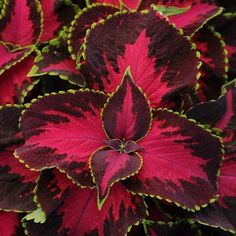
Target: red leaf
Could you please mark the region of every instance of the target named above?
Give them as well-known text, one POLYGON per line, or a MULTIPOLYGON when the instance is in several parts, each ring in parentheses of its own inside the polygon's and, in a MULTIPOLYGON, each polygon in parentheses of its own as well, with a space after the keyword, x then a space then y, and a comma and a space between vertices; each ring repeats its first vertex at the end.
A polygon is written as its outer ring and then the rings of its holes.
POLYGON ((145 97, 142 93, 135 85, 131 77, 130 71, 128 68, 124 75, 122 83, 118 89, 110 98, 104 108, 102 116, 104 124, 104 128, 109 138, 114 139, 114 138, 127 141, 129 140, 136 141, 140 139, 145 136, 149 129, 151 121, 151 113, 150 108, 148 102, 145 97))
POLYGON ((4 105, 8 103, 12 104, 17 103, 21 103, 23 100, 28 91, 30 85, 32 89, 32 86, 37 83, 37 80, 33 80, 33 79, 27 76, 27 75, 34 64, 34 57, 30 55, 25 59, 20 62, 19 62, 13 67, 12 67, 4 72, 0 79, 0 86, 2 90, 1 94, 0 95, 0 105, 4 105))
MULTIPOLYGON (((141 197, 132 195, 126 191, 119 183, 113 186, 108 197, 101 210, 99 212, 97 205, 97 194, 96 189, 82 189, 74 185, 70 188, 72 188, 64 197, 59 205, 54 208, 54 212, 47 216, 47 221, 43 224, 36 224, 32 222, 27 222, 27 229, 31 235, 39 236, 44 235, 53 235, 57 236, 62 235, 66 232, 66 235, 70 236, 79 235, 88 235, 92 234, 97 235, 125 235, 127 232, 129 227, 140 220, 145 216, 145 207, 141 197)), ((49 183, 54 183, 51 187, 51 194, 46 191, 46 195, 44 201, 47 205, 51 205, 51 196, 55 196, 55 185, 58 192, 65 181, 65 175, 61 174, 56 174, 54 173, 53 179, 49 183)), ((44 174, 39 182, 39 186, 45 183, 44 174)), ((54 204, 57 197, 54 197, 52 204, 54 204)), ((39 188, 42 190, 44 185, 39 188)), ((42 206, 44 210, 44 204, 42 206)))
POLYGON ((191 6, 189 10, 181 14, 176 15, 172 16, 169 17, 170 22, 175 24, 177 28, 185 30, 184 31, 185 35, 190 35, 197 31, 200 28, 209 20, 215 16, 221 13, 222 9, 221 9, 215 5, 213 1, 195 0, 192 1, 186 0, 181 1, 177 0, 166 0, 168 1, 160 0, 143 0, 139 6, 139 10, 145 9, 150 7, 151 4, 169 6, 173 6, 181 8, 191 6))
POLYGON ((99 208, 104 203, 105 199, 108 195, 110 187, 116 182, 120 181, 119 180, 127 178, 137 173, 140 169, 142 165, 142 160, 141 156, 136 153, 127 154, 109 149, 104 148, 95 152, 91 157, 90 163, 93 176, 96 184, 98 188, 99 196, 99 208))
POLYGON ((41 21, 42 19, 40 6, 38 1, 34 0, 23 0, 19 1, 15 0, 16 1, 9 1, 7 5, 5 17, 0 21, 0 40, 17 45, 21 46, 21 47, 35 44, 39 39, 41 32, 41 21))
POLYGON ((150 101, 152 107, 160 106, 163 102, 168 100, 171 96, 175 95, 183 90, 187 91, 192 90, 196 82, 196 78, 198 71, 197 67, 199 63, 194 50, 191 50, 191 45, 185 38, 180 36, 177 30, 170 26, 163 17, 152 11, 148 13, 130 13, 117 15, 111 18, 106 20, 104 24, 98 24, 90 33, 87 39, 86 48, 86 55, 87 65, 81 65, 81 71, 87 78, 87 85, 97 89, 98 88, 109 93, 113 92, 121 82, 125 70, 130 66, 131 73, 135 84, 140 87, 150 101))
POLYGON ((67 44, 65 39, 61 37, 60 39, 54 39, 48 43, 50 44, 49 45, 43 48, 41 53, 37 56, 35 61, 36 61, 35 65, 30 72, 29 76, 35 77, 33 76, 39 76, 47 74, 54 75, 58 75, 63 79, 67 79, 74 84, 74 80, 79 86, 84 86, 84 80, 79 76, 80 72, 76 69, 76 65, 75 61, 71 59, 70 54, 67 49, 67 44))
POLYGON ((38 177, 38 173, 33 172, 28 169, 16 159, 14 158, 13 154, 14 150, 14 146, 6 149, 0 152, 0 209, 19 211, 31 211, 35 209, 36 205, 33 199, 34 195, 33 191, 36 185, 36 181, 38 177))
POLYGON ((31 50, 32 49, 27 48, 19 50, 14 50, 17 48, 13 48, 8 45, 7 45, 1 42, 0 43, 0 53, 1 57, 0 62, 0 74, 2 74, 5 70, 10 68, 10 67, 14 65, 18 62, 20 61, 29 54, 30 54, 31 50))
POLYGON ((193 209, 197 206, 201 206, 212 200, 216 195, 216 174, 218 170, 221 159, 221 141, 200 127, 184 118, 165 110, 159 110, 154 113, 154 118, 152 128, 147 136, 137 144, 145 149, 139 153, 143 159, 143 166, 137 175, 125 180, 125 186, 132 192, 158 196, 162 198, 170 200, 185 207, 193 209))
POLYGON ((73 94, 69 93, 53 95, 45 97, 34 103, 30 107, 24 114, 21 124, 21 128, 26 141, 24 145, 16 150, 16 155, 32 168, 39 170, 47 168, 57 167, 65 172, 78 183, 84 186, 93 186, 88 165, 88 159, 93 152, 102 146, 106 137, 102 127, 102 122, 100 117, 100 113, 107 96, 97 92, 83 91, 85 92, 78 91, 73 94))
POLYGON ((18 230, 20 226, 20 222, 18 216, 18 214, 14 212, 8 212, 0 211, 0 220, 1 224, 0 231, 0 235, 4 236, 8 236, 19 235, 18 232, 19 234, 18 230))

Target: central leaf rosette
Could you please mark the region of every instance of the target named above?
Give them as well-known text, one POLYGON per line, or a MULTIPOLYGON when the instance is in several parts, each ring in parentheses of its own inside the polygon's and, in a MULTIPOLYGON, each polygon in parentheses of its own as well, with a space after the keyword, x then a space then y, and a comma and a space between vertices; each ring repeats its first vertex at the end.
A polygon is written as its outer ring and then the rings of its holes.
POLYGON ((17 149, 15 155, 33 169, 38 170, 55 167, 64 172, 77 184, 84 187, 97 187, 99 208, 101 207, 114 183, 120 181, 126 189, 135 193, 150 195, 168 199, 188 208, 193 209, 206 204, 216 197, 217 185, 216 175, 221 159, 221 143, 219 139, 193 122, 167 109, 151 109, 149 101, 141 89, 136 86, 132 79, 131 72, 127 68, 121 83, 113 94, 107 96, 100 92, 87 90, 57 94, 43 97, 31 105, 25 112, 21 121, 21 128, 26 141, 24 145, 17 149))

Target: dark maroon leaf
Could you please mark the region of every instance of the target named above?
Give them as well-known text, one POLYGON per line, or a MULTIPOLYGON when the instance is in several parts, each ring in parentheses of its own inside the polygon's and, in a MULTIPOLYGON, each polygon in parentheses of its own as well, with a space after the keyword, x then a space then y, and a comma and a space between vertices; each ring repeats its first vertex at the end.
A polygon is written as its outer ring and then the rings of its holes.
POLYGON ((215 199, 217 192, 217 180, 216 175, 222 158, 221 143, 219 139, 197 125, 178 115, 166 110, 156 110, 153 116, 153 125, 148 135, 138 143, 144 150, 139 152, 143 159, 143 165, 138 174, 124 181, 125 186, 132 192, 154 196, 166 199, 191 209, 199 209, 199 207, 215 199))
POLYGON ((187 114, 188 117, 194 119, 203 124, 210 125, 208 126, 220 128, 225 131, 228 130, 235 130, 236 128, 236 118, 235 114, 236 108, 236 101, 235 103, 236 95, 236 90, 235 88, 231 88, 222 96, 217 100, 215 101, 211 101, 197 105, 188 111, 187 114))
POLYGON ((135 9, 138 8, 139 5, 142 0, 131 0, 133 1, 127 0, 121 0, 123 1, 117 0, 89 0, 90 3, 100 3, 111 4, 120 8, 121 10, 123 7, 131 9, 135 9))
POLYGON ((87 91, 69 92, 62 94, 47 96, 34 103, 27 109, 22 118, 21 127, 24 137, 26 141, 24 145, 16 150, 16 155, 23 161, 32 168, 38 170, 55 167, 66 172, 71 178, 79 184, 85 186, 93 186, 93 184, 88 165, 88 161, 91 154, 103 145, 106 138, 102 125, 102 121, 100 117, 100 113, 107 98, 102 93, 87 91))
MULTIPOLYGON (((69 236, 76 235, 125 235, 127 232, 130 226, 139 221, 146 215, 145 208, 141 197, 134 196, 129 193, 119 184, 114 185, 108 197, 101 210, 99 212, 97 205, 97 194, 96 189, 91 190, 89 189, 82 189, 70 183, 71 188, 64 198, 60 198, 62 193, 63 195, 64 185, 67 181, 65 175, 61 174, 56 174, 54 173, 48 189, 44 198, 42 208, 46 204, 46 209, 51 208, 50 205, 54 205, 54 211, 48 216, 47 221, 43 224, 36 224, 32 221, 27 221, 27 229, 31 235, 39 236, 44 235, 53 235, 57 236, 65 235, 69 236), (63 201, 58 207, 55 207, 55 201, 58 197, 63 201), (51 203, 51 197, 54 196, 54 200, 51 203)), ((47 180, 45 175, 43 175, 38 185, 44 184, 47 180)), ((43 186, 38 189, 43 190, 43 186)))
POLYGON ((228 66, 228 62, 227 55, 225 49, 225 44, 223 40, 221 35, 212 28, 204 28, 200 30, 196 33, 192 39, 196 45, 197 49, 201 54, 200 58, 203 63, 200 69, 201 73, 201 76, 198 82, 200 86, 197 91, 199 97, 201 101, 208 101, 213 99, 217 99, 221 93, 221 86, 225 83, 227 76, 228 66))
POLYGON ((110 97, 103 111, 102 116, 105 130, 107 135, 110 139, 114 139, 114 138, 126 141, 130 140, 135 141, 142 139, 146 134, 150 128, 151 120, 151 111, 148 102, 145 97, 141 90, 137 88, 132 79, 129 68, 128 68, 125 73, 123 77, 122 83, 119 87, 117 91, 110 97))
POLYGON ((132 77, 136 86, 140 87, 150 101, 152 107, 160 106, 174 95, 178 94, 182 91, 192 91, 196 83, 196 78, 198 71, 198 59, 194 50, 191 50, 191 45, 184 37, 180 36, 178 31, 168 24, 165 18, 151 10, 149 13, 136 13, 118 14, 93 28, 87 38, 86 47, 86 58, 87 64, 81 65, 80 70, 84 77, 87 77, 87 85, 96 89, 98 88, 109 93, 114 92, 117 86, 121 84, 123 75, 128 66, 130 68, 132 77))
POLYGON ((35 209, 37 204, 33 201, 34 193, 33 191, 36 185, 36 181, 38 177, 38 173, 33 172, 28 169, 16 159, 14 158, 13 154, 14 150, 14 146, 0 151, 0 207, 1 209, 17 211, 31 211, 35 209))
POLYGON ((71 53, 72 58, 75 60, 79 61, 81 56, 84 50, 80 50, 81 47, 84 41, 86 34, 86 30, 91 27, 92 24, 99 21, 100 20, 107 17, 109 14, 113 14, 120 9, 114 6, 101 4, 93 4, 87 8, 85 8, 77 15, 72 23, 70 30, 69 39, 68 41, 69 45, 69 49, 71 53))
POLYGON ((22 108, 19 106, 7 106, 5 107, 1 107, 0 112, 0 146, 5 146, 7 145, 16 143, 22 140, 22 138, 19 130, 18 123, 21 114, 22 108))

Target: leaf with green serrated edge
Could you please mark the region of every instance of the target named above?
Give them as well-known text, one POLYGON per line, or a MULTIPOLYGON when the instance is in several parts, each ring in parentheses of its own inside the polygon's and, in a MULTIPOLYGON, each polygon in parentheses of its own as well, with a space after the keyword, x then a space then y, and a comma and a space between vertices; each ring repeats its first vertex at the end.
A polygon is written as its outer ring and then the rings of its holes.
POLYGON ((158 110, 154 112, 152 128, 147 136, 138 143, 144 150, 139 152, 143 159, 143 164, 141 169, 138 174, 124 181, 126 188, 131 191, 136 193, 145 194, 156 196, 166 199, 191 209, 197 209, 201 206, 206 204, 216 197, 217 191, 217 181, 216 174, 219 168, 222 156, 222 146, 220 140, 202 128, 182 117, 167 110, 158 110))
POLYGON ((186 12, 192 7, 190 6, 189 6, 181 8, 173 6, 168 6, 170 7, 159 5, 152 5, 152 8, 156 11, 160 12, 164 15, 167 16, 171 16, 181 14, 186 12))
POLYGON ((100 117, 100 113, 107 98, 104 94, 88 91, 78 92, 53 95, 45 97, 32 104, 29 109, 27 109, 22 118, 21 127, 25 140, 25 144, 16 150, 16 155, 32 168, 39 170, 46 168, 56 167, 64 171, 78 183, 84 186, 93 186, 93 184, 88 165, 88 161, 91 154, 103 145, 106 137, 102 127, 102 121, 100 117))
MULTIPOLYGON (((43 208, 49 209, 51 204, 55 204, 55 199, 60 199, 61 203, 59 206, 54 205, 54 211, 47 216, 47 221, 43 224, 36 224, 32 221, 25 222, 27 225, 27 229, 29 233, 36 236, 46 235, 53 235, 57 236, 66 234, 67 235, 88 235, 92 234, 101 236, 104 235, 125 235, 127 232, 129 227, 144 217, 146 209, 143 203, 142 198, 138 196, 134 196, 129 193, 119 184, 114 185, 108 197, 101 210, 99 211, 97 207, 97 194, 96 189, 91 190, 89 189, 82 189, 70 183, 64 174, 60 173, 54 173, 57 171, 53 169, 53 173, 51 176, 50 186, 43 197, 44 198, 43 202, 39 201, 43 208), (60 194, 63 193, 64 185, 67 182, 71 189, 65 194, 63 198, 60 198, 60 194), (58 194, 54 192, 56 186, 58 194), (55 197, 51 203, 51 197, 55 197)), ((43 175, 39 182, 39 191, 43 190, 44 185, 40 186, 45 182, 46 175, 43 175)))
POLYGON ((25 57, 30 54, 31 50, 30 48, 26 48, 21 50, 15 50, 18 49, 0 42, 0 53, 1 57, 0 62, 0 75, 7 69, 8 69, 20 61, 25 57))
POLYGON ((157 13, 151 11, 148 13, 136 13, 118 14, 93 28, 88 36, 86 44, 86 64, 81 65, 80 70, 84 77, 88 78, 86 82, 88 86, 101 89, 108 93, 113 92, 121 82, 124 73, 129 65, 135 85, 140 87, 150 101, 152 107, 160 106, 174 95, 178 94, 182 91, 192 91, 196 83, 197 69, 199 62, 195 51, 191 49, 191 44, 184 38, 179 35, 178 31, 168 24, 165 18, 157 13))
POLYGON ((197 32, 192 38, 192 40, 196 45, 197 50, 202 54, 200 58, 203 63, 200 69, 201 76, 198 82, 200 86, 197 91, 200 101, 207 101, 218 98, 221 93, 221 87, 225 82, 227 77, 226 73, 228 65, 227 55, 225 52, 225 44, 220 34, 216 32, 213 28, 203 28, 197 32))
POLYGON ((130 73, 130 68, 128 68, 125 73, 123 77, 122 84, 118 88, 118 89, 109 99, 103 111, 102 116, 105 131, 110 139, 118 139, 127 141, 131 140, 136 141, 144 137, 148 131, 151 123, 151 110, 149 106, 148 102, 145 97, 142 93, 135 85, 132 79, 132 75, 130 73))
POLYGON ((98 189, 98 207, 101 208, 105 201, 109 193, 109 190, 112 185, 122 179, 128 178, 132 175, 136 174, 140 169, 142 165, 142 160, 141 156, 136 153, 131 153, 129 154, 125 153, 121 153, 107 148, 103 148, 95 152, 91 157, 90 165, 94 179, 98 189))
POLYGON ((63 29, 62 28, 66 26, 68 27, 73 19, 76 13, 74 9, 70 6, 66 2, 65 0, 41 0, 41 4, 43 13, 43 19, 44 21, 42 35, 40 39, 40 42, 44 42, 52 39, 57 36, 58 32, 63 29))
POLYGON ((169 17, 170 22, 175 24, 177 28, 183 29, 185 34, 186 35, 190 36, 200 28, 209 20, 215 16, 221 13, 222 9, 215 5, 216 4, 212 1, 196 0, 191 1, 187 0, 180 1, 178 0, 166 0, 168 1, 162 0, 143 0, 139 6, 139 10, 145 9, 149 8, 151 4, 158 5, 162 5, 168 7, 175 7, 182 8, 191 6, 189 10, 181 14, 175 15, 169 17))
POLYGON ((89 0, 90 3, 102 3, 111 4, 115 6, 120 7, 122 9, 124 7, 126 7, 130 9, 136 9, 139 5, 142 0, 131 0, 133 1, 127 0, 89 0))
POLYGON ((17 45, 22 47, 32 45, 36 43, 39 39, 41 32, 41 27, 42 21, 41 10, 38 0, 23 0, 19 1, 10 1, 7 5, 6 11, 6 15, 0 22, 0 40, 17 45))
POLYGON ((45 47, 42 49, 42 53, 36 57, 34 66, 31 70, 28 75, 32 77, 44 75, 44 74, 57 75, 64 79, 68 79, 73 84, 75 80, 77 85, 84 86, 85 84, 84 80, 79 76, 80 74, 78 70, 76 69, 76 65, 75 61, 71 59, 70 54, 67 49, 67 44, 65 40, 66 39, 60 38, 59 39, 55 39, 49 42, 49 45, 45 47))
POLYGON ((32 88, 38 81, 37 79, 31 78, 27 75, 34 64, 34 59, 33 55, 30 55, 23 60, 19 62, 13 67, 7 70, 1 75, 0 80, 0 86, 3 91, 1 92, 0 97, 0 105, 4 105, 8 103, 12 104, 17 103, 22 103, 30 87, 31 90, 32 88))
POLYGON ((113 14, 117 11, 120 10, 114 6, 109 5, 93 4, 87 8, 83 9, 83 11, 78 14, 75 18, 71 25, 69 37, 68 41, 69 45, 69 50, 70 50, 72 55, 71 55, 73 59, 79 61, 83 53, 80 49, 83 43, 84 39, 86 35, 86 30, 91 27, 92 24, 99 21, 101 19, 106 18, 109 14, 113 14))

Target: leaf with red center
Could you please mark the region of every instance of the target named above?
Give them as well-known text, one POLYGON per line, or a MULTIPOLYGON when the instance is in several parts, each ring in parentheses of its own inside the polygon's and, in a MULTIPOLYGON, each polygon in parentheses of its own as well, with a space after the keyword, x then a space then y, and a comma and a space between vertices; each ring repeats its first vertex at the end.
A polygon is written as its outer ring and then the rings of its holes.
POLYGON ((74 83, 74 81, 81 86, 84 86, 84 80, 79 76, 80 72, 76 69, 76 65, 75 61, 71 59, 70 54, 67 49, 67 44, 65 40, 66 39, 61 38, 59 39, 53 39, 53 40, 49 42, 49 45, 43 48, 41 53, 36 57, 35 62, 36 62, 34 66, 30 72, 29 71, 29 76, 39 76, 47 74, 52 75, 58 75, 63 79, 67 79, 72 83, 74 83))
POLYGON ((14 50, 17 48, 12 47, 1 42, 0 43, 0 56, 1 54, 0 63, 0 75, 7 69, 8 69, 14 65, 18 62, 25 58, 26 56, 30 54, 31 50, 30 48, 27 48, 19 50, 14 50))
POLYGON ((127 0, 90 0, 91 3, 105 3, 114 5, 121 8, 124 6, 130 9, 136 9, 139 5, 142 0, 131 0, 133 1, 127 0))
POLYGON ((21 228, 21 226, 19 218, 17 213, 13 212, 8 212, 0 211, 0 223, 1 221, 0 230, 0 235, 5 236, 23 235, 23 231, 21 228))
POLYGON ((27 75, 34 64, 34 57, 30 55, 26 58, 20 62, 19 62, 13 67, 12 67, 4 72, 0 79, 0 86, 2 90, 1 94, 0 95, 0 105, 4 105, 8 103, 12 104, 15 103, 19 103, 23 102, 24 98, 27 94, 28 91, 33 88, 33 87, 38 81, 31 78, 27 76, 27 75))
POLYGON ((114 183, 122 179, 125 179, 137 173, 140 169, 142 165, 142 160, 141 156, 136 153, 132 153, 128 154, 123 152, 121 152, 106 148, 104 148, 97 151, 91 156, 90 165, 91 171, 98 189, 98 205, 100 209, 109 193, 109 190, 114 183))
POLYGON ((214 2, 210 0, 209 1, 201 0, 192 0, 194 1, 185 0, 181 1, 177 0, 150 0, 146 1, 142 1, 139 7, 139 10, 145 9, 150 7, 151 4, 168 6, 172 6, 182 8, 190 6, 189 10, 182 13, 183 14, 174 15, 169 17, 170 22, 175 24, 177 28, 180 28, 184 30, 186 36, 187 35, 191 35, 204 25, 207 21, 219 14, 221 13, 222 9, 217 6, 216 6, 214 2))
POLYGON ((50 40, 55 37, 56 37, 59 31, 62 30, 63 26, 69 26, 74 17, 76 13, 74 9, 71 6, 67 5, 65 1, 57 0, 41 0, 40 2, 42 7, 43 17, 43 22, 44 20, 42 35, 40 39, 40 42, 44 42, 50 40))
POLYGON ((36 185, 36 181, 39 173, 33 172, 28 169, 16 159, 14 158, 13 154, 14 150, 14 146, 3 149, 0 153, 0 207, 1 209, 17 211, 31 211, 35 209, 36 205, 33 200, 34 195, 33 191, 36 185))
POLYGON ((113 14, 120 9, 114 6, 99 4, 93 4, 87 8, 85 8, 77 15, 72 23, 70 30, 69 39, 68 38, 69 49, 71 53, 72 58, 75 60, 79 60, 83 52, 82 50, 81 52, 81 47, 84 41, 84 39, 86 35, 86 31, 93 23, 97 22, 102 19, 107 17, 109 14, 113 14))
POLYGON ((17 143, 22 140, 22 139, 18 126, 19 120, 21 113, 22 110, 20 106, 12 106, 10 107, 1 107, 0 110, 0 146, 4 146, 17 143))
POLYGON ((225 159, 223 162, 220 172, 219 181, 219 197, 218 202, 213 204, 212 206, 201 211, 194 216, 194 219, 202 223, 217 227, 223 228, 225 230, 232 231, 234 234, 236 231, 236 219, 235 215, 236 207, 236 187, 235 189, 236 183, 236 156, 235 152, 236 148, 234 143, 230 144, 232 145, 227 145, 225 159), (231 148, 234 151, 230 151, 231 148))
POLYGON ((235 115, 236 107, 236 89, 234 88, 230 88, 226 93, 217 100, 215 101, 211 101, 197 105, 188 111, 187 114, 188 117, 194 119, 203 124, 209 125, 209 126, 218 128, 222 130, 235 130, 236 128, 236 113, 235 115))
MULTIPOLYGON (((53 235, 57 236, 65 234, 69 236, 76 235, 125 235, 127 232, 130 226, 144 218, 146 213, 146 209, 141 197, 132 195, 125 190, 124 187, 119 184, 115 184, 101 210, 98 209, 97 204, 97 193, 96 189, 82 189, 74 185, 71 188, 62 200, 60 205, 54 208, 54 212, 47 216, 47 221, 43 224, 36 224, 32 221, 26 222, 27 226, 27 229, 31 235, 39 236, 44 235, 53 235)), ((44 203, 49 207, 49 205, 54 204, 55 198, 51 203, 51 196, 57 195, 55 190, 60 193, 60 188, 64 189, 63 185, 66 181, 64 175, 60 173, 56 175, 54 171, 54 176, 50 183, 56 183, 47 189, 51 192, 45 191, 44 200, 42 206, 44 210, 44 203)), ((39 182, 39 189, 43 189, 45 181, 46 181, 44 174, 39 182)))
POLYGON ((206 204, 216 197, 216 176, 222 156, 222 146, 219 139, 194 123, 167 110, 158 110, 154 112, 153 125, 148 135, 138 143, 145 150, 140 152, 143 159, 143 166, 137 175, 125 180, 125 186, 132 192, 157 196, 161 198, 167 199, 190 209, 197 209, 201 206, 206 204))
POLYGON ((151 121, 151 111, 148 102, 145 97, 142 93, 135 85, 131 77, 130 71, 128 68, 124 75, 122 83, 118 89, 110 98, 104 108, 102 116, 105 131, 110 139, 116 138, 122 140, 131 140, 136 141, 140 139, 145 136, 149 129, 151 121))
POLYGON ((201 54, 200 58, 203 63, 200 69, 201 73, 201 76, 198 82, 200 85, 197 92, 198 92, 200 100, 204 101, 218 98, 221 93, 221 87, 225 82, 225 78, 227 78, 227 74, 226 74, 228 66, 228 62, 227 55, 225 52, 225 44, 220 34, 215 31, 214 28, 203 28, 194 35, 192 39, 196 45, 197 49, 201 54))
POLYGON ((93 186, 92 177, 91 179, 88 163, 89 158, 92 153, 104 144, 106 137, 102 127, 102 121, 100 117, 100 112, 103 107, 107 97, 101 93, 89 91, 78 91, 73 93, 69 92, 62 94, 47 96, 35 102, 25 112, 21 121, 21 127, 25 140, 25 144, 16 150, 16 155, 31 168, 38 170, 55 167, 64 171, 75 181, 82 186, 93 186))
POLYGON ((37 0, 22 0, 20 1, 14 0, 8 2, 6 9, 6 14, 4 18, 0 22, 0 40, 17 45, 22 47, 32 45, 36 43, 39 39, 41 32, 42 17, 41 14, 41 8, 37 0))
POLYGON ((194 50, 191 50, 191 44, 184 37, 180 36, 178 31, 171 26, 163 17, 153 11, 143 13, 136 13, 118 14, 108 19, 103 23, 97 24, 97 26, 91 30, 88 36, 86 45, 86 58, 87 64, 82 64, 80 70, 87 78, 87 85, 94 88, 98 88, 109 93, 114 92, 117 86, 121 84, 123 75, 128 66, 130 68, 134 83, 146 94, 151 103, 152 107, 160 106, 163 102, 167 101, 170 97, 180 93, 182 91, 192 91, 195 84, 198 71, 198 59, 194 50))

